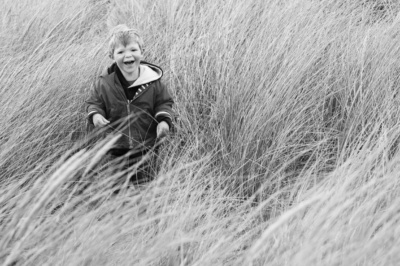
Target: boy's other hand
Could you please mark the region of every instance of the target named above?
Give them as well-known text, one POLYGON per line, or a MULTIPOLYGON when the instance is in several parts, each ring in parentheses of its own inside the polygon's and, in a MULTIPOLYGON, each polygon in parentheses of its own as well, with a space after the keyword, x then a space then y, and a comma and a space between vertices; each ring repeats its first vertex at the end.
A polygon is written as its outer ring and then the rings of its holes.
POLYGON ((160 139, 164 138, 169 132, 169 127, 168 123, 164 122, 166 121, 161 121, 157 126, 157 138, 160 139))
POLYGON ((106 119, 100 114, 94 114, 93 117, 93 123, 95 127, 103 127, 109 124, 111 122, 106 119))

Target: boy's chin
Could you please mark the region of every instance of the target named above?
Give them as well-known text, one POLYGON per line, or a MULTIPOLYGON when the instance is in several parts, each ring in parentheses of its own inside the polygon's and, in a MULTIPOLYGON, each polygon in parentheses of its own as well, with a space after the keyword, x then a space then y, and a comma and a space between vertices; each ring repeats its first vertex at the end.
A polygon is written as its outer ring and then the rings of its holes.
POLYGON ((139 64, 137 64, 136 62, 133 64, 128 65, 124 64, 123 66, 119 66, 120 68, 121 69, 128 72, 133 72, 139 69, 139 64))
POLYGON ((128 68, 124 67, 122 69, 120 68, 122 73, 127 80, 129 80, 136 79, 139 74, 139 67, 137 66, 136 66, 128 68))

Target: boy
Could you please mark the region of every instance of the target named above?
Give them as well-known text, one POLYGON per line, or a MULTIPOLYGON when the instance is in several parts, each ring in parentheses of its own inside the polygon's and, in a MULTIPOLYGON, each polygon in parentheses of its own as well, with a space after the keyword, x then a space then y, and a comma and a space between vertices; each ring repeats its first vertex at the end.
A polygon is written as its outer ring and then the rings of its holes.
MULTIPOLYGON (((86 102, 86 107, 89 122, 98 128, 107 127, 106 132, 123 133, 114 146, 109 152, 112 158, 128 158, 128 166, 139 162, 144 155, 155 147, 157 140, 166 136, 172 127, 172 109, 173 101, 167 89, 160 81, 163 74, 161 68, 143 61, 143 42, 138 32, 124 25, 118 25, 112 30, 109 45, 109 56, 114 62, 109 68, 102 73, 91 89, 89 97, 86 102)), ((137 184, 148 181, 150 168, 148 161, 144 170, 139 171, 131 177, 131 181, 137 184)))

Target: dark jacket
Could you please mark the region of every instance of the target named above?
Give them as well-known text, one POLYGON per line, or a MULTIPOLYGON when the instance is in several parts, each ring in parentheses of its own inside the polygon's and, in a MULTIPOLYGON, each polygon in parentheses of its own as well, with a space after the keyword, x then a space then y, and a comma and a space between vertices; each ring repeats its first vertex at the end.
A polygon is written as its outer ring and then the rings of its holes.
POLYGON ((137 87, 137 92, 132 100, 128 100, 124 90, 115 72, 104 71, 91 88, 90 95, 86 102, 86 108, 88 115, 89 122, 92 123, 92 116, 97 113, 103 115, 110 123, 107 130, 108 133, 122 133, 122 135, 116 143, 114 149, 133 149, 136 151, 143 151, 149 149, 155 144, 156 138, 156 129, 158 122, 163 117, 167 117, 172 119, 172 109, 173 101, 166 87, 162 84, 160 80, 163 74, 161 68, 148 63, 142 62, 140 66, 140 76, 130 87, 137 87))

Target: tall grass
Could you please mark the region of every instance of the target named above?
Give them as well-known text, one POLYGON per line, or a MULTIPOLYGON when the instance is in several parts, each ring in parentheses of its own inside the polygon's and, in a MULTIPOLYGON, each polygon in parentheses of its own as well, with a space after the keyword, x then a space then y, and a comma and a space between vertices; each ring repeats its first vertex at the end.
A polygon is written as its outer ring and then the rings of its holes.
POLYGON ((381 11, 379 1, 278 0, 164 1, 117 0, 109 1, 16 1, 4 0, 0 15, 0 113, 0 171, 0 261, 5 265, 188 265, 396 265, 399 259, 399 169, 397 145, 399 133, 399 20, 396 2, 388 0, 381 11), (93 81, 110 62, 106 55, 108 29, 119 23, 133 24, 141 30, 145 41, 145 59, 162 67, 165 72, 164 79, 176 101, 177 133, 165 141, 158 159, 160 167, 156 181, 143 188, 122 190, 117 196, 112 193, 114 180, 126 178, 126 171, 117 171, 116 166, 102 160, 115 138, 103 139, 94 131, 89 131, 85 121, 84 100, 93 81))

